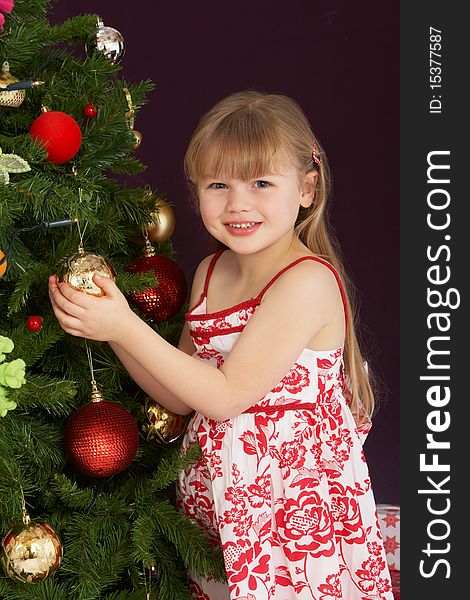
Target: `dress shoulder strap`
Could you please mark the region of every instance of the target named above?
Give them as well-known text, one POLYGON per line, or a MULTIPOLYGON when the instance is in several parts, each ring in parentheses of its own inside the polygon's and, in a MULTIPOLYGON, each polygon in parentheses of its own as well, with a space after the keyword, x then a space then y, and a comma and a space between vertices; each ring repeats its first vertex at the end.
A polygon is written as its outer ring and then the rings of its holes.
POLYGON ((329 268, 335 276, 340 291, 344 309, 345 317, 345 324, 347 329, 348 323, 348 315, 345 291, 338 273, 332 265, 326 261, 316 256, 305 256, 295 260, 289 264, 275 275, 265 286, 256 299, 260 301, 265 293, 271 286, 283 273, 304 260, 313 260, 322 264, 329 268))
POLYGON ((208 268, 206 275, 203 293, 204 296, 207 297, 208 288, 213 271, 216 263, 220 256, 226 249, 227 248, 221 248, 213 255, 208 268))

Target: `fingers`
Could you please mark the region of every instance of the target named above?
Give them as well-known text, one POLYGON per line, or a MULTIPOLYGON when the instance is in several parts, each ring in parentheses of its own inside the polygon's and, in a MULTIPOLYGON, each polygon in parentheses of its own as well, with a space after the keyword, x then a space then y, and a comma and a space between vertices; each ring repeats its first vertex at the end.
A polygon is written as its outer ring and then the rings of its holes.
POLYGON ((52 305, 59 308, 62 312, 75 317, 83 316, 85 310, 80 292, 76 292, 66 284, 59 284, 55 281, 50 280, 49 289, 49 294, 52 305))
POLYGON ((93 282, 104 292, 106 296, 108 296, 112 298, 115 294, 117 289, 118 289, 116 285, 109 277, 103 276, 97 273, 95 273, 93 277, 93 282))
POLYGON ((77 318, 70 315, 66 313, 56 305, 54 303, 52 306, 55 315, 62 329, 68 333, 73 335, 78 336, 84 337, 79 328, 80 322, 77 318))
POLYGON ((71 303, 77 306, 85 308, 91 305, 93 299, 90 295, 78 290, 74 288, 66 282, 59 282, 57 286, 59 293, 71 303))
MULTIPOLYGON (((88 295, 76 290, 71 286, 64 282, 59 282, 57 276, 54 275, 49 277, 49 290, 54 291, 57 287, 60 291, 60 293, 72 302, 81 306, 86 307, 90 306, 93 302, 94 297, 92 295, 88 295)), ((95 273, 93 277, 93 282, 103 291, 105 295, 111 298, 115 297, 120 292, 115 283, 108 277, 95 273)))
MULTIPOLYGON (((127 305, 123 304, 121 297, 124 298, 114 282, 107 277, 101 277, 95 274, 94 279, 96 284, 102 289, 105 295, 99 298, 76 290, 64 282, 59 282, 56 276, 49 276, 49 295, 53 311, 61 326, 66 332, 72 335, 102 341, 106 341, 110 335, 110 320, 112 316, 122 312, 127 305)), ((119 316, 115 318, 119 320, 119 316)))
POLYGON ((58 281, 56 276, 51 276, 49 279, 49 295, 53 311, 61 327, 68 333, 72 333, 74 335, 78 335, 75 333, 71 331, 75 331, 76 325, 80 322, 63 308, 64 300, 60 292, 58 285, 58 281))

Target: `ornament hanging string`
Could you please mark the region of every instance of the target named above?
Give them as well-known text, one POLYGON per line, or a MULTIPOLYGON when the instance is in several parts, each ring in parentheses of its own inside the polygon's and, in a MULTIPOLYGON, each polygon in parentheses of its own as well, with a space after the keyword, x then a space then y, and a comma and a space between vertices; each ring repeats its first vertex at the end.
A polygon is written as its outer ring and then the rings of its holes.
POLYGON ((29 514, 27 513, 25 496, 24 495, 24 491, 21 484, 20 483, 15 477, 11 477, 18 485, 20 489, 21 495, 22 516, 22 520, 24 524, 25 525, 29 525, 31 519, 30 518, 29 514))
POLYGON ((85 338, 85 345, 89 364, 91 376, 91 383, 92 387, 96 387, 96 381, 94 375, 94 369, 91 350, 89 347, 87 340, 85 338))
POLYGON ((89 348, 87 340, 85 338, 85 345, 89 364, 91 376, 91 402, 99 402, 105 399, 104 398, 103 395, 99 388, 95 379, 94 373, 94 369, 92 356, 91 349, 89 348))
POLYGON ((30 517, 26 509, 26 503, 22 487, 21 489, 22 499, 22 519, 24 524, 27 525, 30 523, 30 517))
MULTIPOLYGON (((84 245, 83 240, 86 229, 88 225, 88 220, 85 224, 83 231, 81 230, 80 223, 78 219, 76 219, 76 222, 79 234, 79 243, 78 250, 79 254, 84 254, 84 245)), ((79 201, 81 204, 83 200, 83 190, 80 186, 78 189, 79 201)), ((74 176, 78 176, 78 172, 75 166, 73 166, 72 169, 74 176)))
MULTIPOLYGON (((76 219, 77 228, 79 233, 79 244, 78 249, 79 253, 83 253, 84 249, 83 238, 88 222, 85 225, 82 233, 81 229, 79 219, 76 219)), ((81 204, 83 200, 83 191, 81 187, 78 188, 79 203, 81 204)), ((72 172, 75 177, 79 176, 78 175, 78 170, 74 164, 72 167, 72 172)))
MULTIPOLYGON (((150 243, 149 238, 148 224, 144 224, 142 227, 141 232, 142 230, 142 235, 144 238, 145 244, 150 243)), ((144 200, 147 200, 151 198, 153 193, 151 188, 150 185, 146 184, 145 187, 144 200)), ((158 217, 158 212, 157 215, 158 217)))
POLYGON ((82 232, 82 230, 80 226, 80 223, 77 218, 76 222, 79 234, 79 244, 78 249, 79 253, 83 253, 84 249, 84 243, 83 241, 84 235, 88 225, 88 222, 86 222, 82 232))

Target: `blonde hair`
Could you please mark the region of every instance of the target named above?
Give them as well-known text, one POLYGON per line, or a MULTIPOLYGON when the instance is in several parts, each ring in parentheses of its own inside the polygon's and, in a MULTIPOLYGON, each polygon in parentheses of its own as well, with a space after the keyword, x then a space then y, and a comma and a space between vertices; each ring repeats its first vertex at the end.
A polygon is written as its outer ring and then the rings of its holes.
POLYGON ((288 96, 250 91, 233 93, 219 102, 201 119, 189 143, 184 162, 186 176, 194 198, 197 204, 197 185, 200 180, 208 177, 219 176, 247 181, 274 172, 290 163, 296 167, 300 178, 313 170, 318 171, 318 176, 313 205, 308 208, 300 208, 295 230, 300 240, 317 256, 329 262, 337 271, 344 287, 348 317, 344 351, 344 360, 350 407, 359 425, 373 414, 374 396, 370 382, 371 373, 367 370, 359 347, 354 324, 355 307, 352 298, 352 286, 342 262, 339 247, 328 225, 328 201, 331 189, 331 181, 326 155, 300 106, 288 96), (320 166, 311 158, 314 145, 320 166))

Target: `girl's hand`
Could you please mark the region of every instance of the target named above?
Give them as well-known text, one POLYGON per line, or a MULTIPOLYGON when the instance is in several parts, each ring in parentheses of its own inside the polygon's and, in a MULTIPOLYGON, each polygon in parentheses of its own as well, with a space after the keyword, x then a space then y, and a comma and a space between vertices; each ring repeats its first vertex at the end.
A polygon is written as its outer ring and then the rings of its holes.
POLYGON ((131 319, 136 316, 130 308, 125 298, 113 281, 107 277, 95 274, 93 278, 94 283, 104 291, 105 295, 101 297, 95 297, 74 289, 68 284, 64 282, 59 283, 57 276, 50 276, 49 281, 49 295, 54 313, 64 331, 72 335, 99 341, 118 342, 121 326, 126 319, 131 319))

